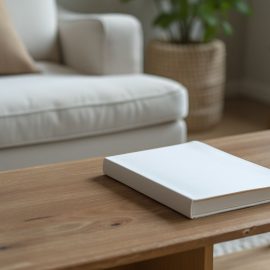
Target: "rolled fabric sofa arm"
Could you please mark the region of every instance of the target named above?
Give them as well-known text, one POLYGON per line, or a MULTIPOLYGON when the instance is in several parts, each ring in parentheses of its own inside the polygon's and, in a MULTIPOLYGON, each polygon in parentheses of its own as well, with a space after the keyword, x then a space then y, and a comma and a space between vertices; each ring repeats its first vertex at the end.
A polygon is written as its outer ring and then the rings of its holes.
POLYGON ((64 63, 80 72, 87 74, 96 75, 126 74, 141 73, 143 65, 143 38, 141 24, 135 17, 129 15, 117 14, 102 14, 98 15, 92 14, 90 15, 71 13, 60 16, 59 26, 60 30, 60 38, 62 49, 64 63))

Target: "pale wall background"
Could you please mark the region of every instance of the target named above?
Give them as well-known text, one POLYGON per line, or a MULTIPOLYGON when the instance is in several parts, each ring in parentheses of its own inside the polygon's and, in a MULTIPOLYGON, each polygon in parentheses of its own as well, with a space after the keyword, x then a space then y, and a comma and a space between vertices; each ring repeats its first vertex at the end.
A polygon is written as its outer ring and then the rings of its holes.
POLYGON ((244 70, 244 79, 242 83, 244 93, 250 96, 261 100, 270 103, 270 0, 252 0, 253 10, 253 16, 249 17, 247 21, 247 29, 245 43, 242 48, 245 48, 245 54, 243 66, 244 70))
MULTIPOLYGON (((227 46, 227 94, 230 95, 244 94, 270 103, 270 36, 268 26, 270 26, 270 0, 251 0, 254 9, 253 16, 249 17, 237 16, 232 16, 232 22, 235 28, 235 34, 231 37, 224 38, 227 46)), ((91 13, 100 13, 117 12, 131 14, 135 16, 142 22, 145 36, 145 45, 152 38, 154 38, 156 34, 152 27, 151 22, 156 13, 153 1, 147 0, 135 0, 128 4, 123 4, 118 0, 58 0, 59 4, 67 9, 78 12, 91 13)))

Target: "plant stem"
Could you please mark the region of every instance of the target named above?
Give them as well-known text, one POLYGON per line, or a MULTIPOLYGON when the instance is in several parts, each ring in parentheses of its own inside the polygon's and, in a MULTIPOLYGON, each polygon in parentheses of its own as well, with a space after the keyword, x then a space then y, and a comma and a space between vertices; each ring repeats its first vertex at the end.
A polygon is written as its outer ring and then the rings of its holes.
POLYGON ((180 43, 181 43, 185 44, 189 42, 189 30, 188 25, 186 21, 179 21, 179 25, 180 29, 179 28, 180 36, 180 43))

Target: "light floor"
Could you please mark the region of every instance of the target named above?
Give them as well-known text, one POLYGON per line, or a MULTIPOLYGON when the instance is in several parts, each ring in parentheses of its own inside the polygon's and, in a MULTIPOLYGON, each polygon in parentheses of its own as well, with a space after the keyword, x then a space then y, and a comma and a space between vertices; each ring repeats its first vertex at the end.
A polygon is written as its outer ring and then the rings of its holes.
POLYGON ((253 250, 252 250, 241 252, 236 253, 231 255, 220 257, 214 261, 214 270, 269 270, 270 268, 270 247, 263 247, 253 250))
POLYGON ((241 98, 235 99, 229 99, 225 101, 225 106, 224 115, 222 120, 219 124, 212 128, 206 131, 197 133, 192 133, 188 134, 188 140, 202 140, 220 137, 239 134, 258 131, 268 129, 270 129, 270 106, 252 100, 241 98))
MULTIPOLYGON (((268 129, 270 129, 270 106, 252 100, 241 98, 233 99, 226 100, 225 105, 224 117, 218 125, 206 131, 197 133, 188 133, 188 140, 202 140, 226 136, 258 131, 268 129)), ((238 252, 230 255, 219 257, 215 259, 214 268, 216 270, 270 270, 270 246, 253 250, 238 252)))

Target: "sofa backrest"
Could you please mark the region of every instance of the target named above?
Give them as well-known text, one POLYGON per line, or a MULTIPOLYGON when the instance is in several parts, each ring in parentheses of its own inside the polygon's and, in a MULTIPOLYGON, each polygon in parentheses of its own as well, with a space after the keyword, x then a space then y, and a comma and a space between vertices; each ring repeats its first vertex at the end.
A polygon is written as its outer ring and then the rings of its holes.
POLYGON ((45 60, 58 61, 59 52, 58 51, 58 34, 57 15, 57 11, 56 4, 54 0, 5 0, 9 13, 15 25, 16 29, 30 53, 35 60, 45 60))

